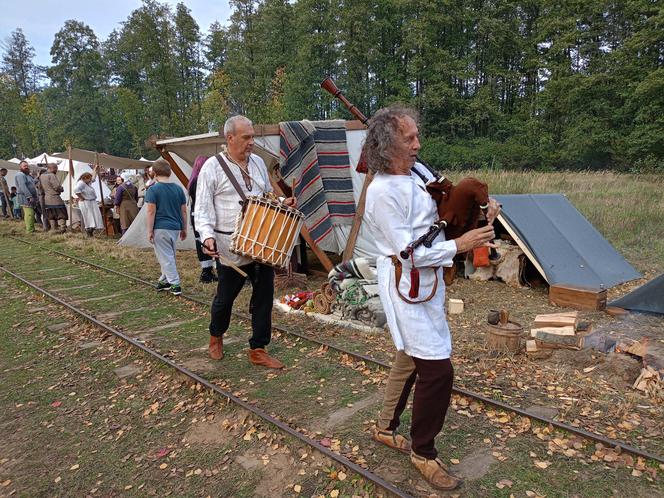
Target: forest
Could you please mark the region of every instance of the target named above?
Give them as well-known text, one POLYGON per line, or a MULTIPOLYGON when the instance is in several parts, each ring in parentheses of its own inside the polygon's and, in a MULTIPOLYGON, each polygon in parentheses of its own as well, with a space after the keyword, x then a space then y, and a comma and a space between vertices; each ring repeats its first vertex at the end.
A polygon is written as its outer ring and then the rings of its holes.
POLYGON ((7 158, 62 151, 67 145, 131 157, 156 157, 148 139, 218 131, 227 117, 241 112, 257 123, 274 123, 285 120, 351 118, 348 112, 318 87, 322 79, 330 75, 353 103, 367 115, 392 102, 408 103, 420 112, 423 158, 442 170, 467 168, 557 170, 664 171, 664 2, 653 0, 498 0, 231 0, 232 15, 226 24, 211 19, 209 26, 199 26, 183 2, 174 7, 154 0, 146 0, 103 40, 74 12, 52 39, 50 66, 35 65, 35 51, 19 25, 2 43, 0 70, 0 157, 7 158))

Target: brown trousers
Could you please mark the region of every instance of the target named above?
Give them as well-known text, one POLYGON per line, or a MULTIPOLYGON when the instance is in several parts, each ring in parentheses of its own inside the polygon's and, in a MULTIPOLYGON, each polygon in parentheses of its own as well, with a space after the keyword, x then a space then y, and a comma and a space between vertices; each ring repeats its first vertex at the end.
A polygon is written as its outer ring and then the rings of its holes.
POLYGON ((437 451, 435 447, 435 438, 442 429, 451 398, 454 373, 451 360, 427 360, 409 356, 402 351, 397 351, 388 378, 382 410, 379 415, 378 428, 385 430, 396 430, 400 424, 400 418, 406 406, 411 390, 415 386, 413 401, 412 420, 410 432, 413 452, 422 457, 433 459, 437 457, 437 451))

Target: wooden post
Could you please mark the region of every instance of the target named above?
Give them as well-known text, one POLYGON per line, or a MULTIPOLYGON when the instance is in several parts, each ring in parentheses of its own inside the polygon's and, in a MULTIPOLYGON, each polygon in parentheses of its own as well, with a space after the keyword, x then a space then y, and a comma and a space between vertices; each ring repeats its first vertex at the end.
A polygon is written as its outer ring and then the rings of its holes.
POLYGON ((169 163, 173 172, 175 173, 179 180, 186 189, 189 181, 187 177, 181 169, 177 163, 172 157, 168 151, 160 147, 156 147, 162 157, 169 163))
POLYGON ((101 176, 100 165, 98 159, 98 154, 99 153, 95 152, 95 168, 97 172, 98 178, 102 208, 103 221, 105 233, 108 237, 108 230, 106 206, 105 206, 101 176))
POLYGON ((69 214, 70 228, 73 224, 73 194, 72 181, 74 173, 72 156, 71 153, 71 144, 68 147, 69 171, 69 192, 70 196, 69 201, 69 214))
POLYGON ((357 204, 356 214, 353 223, 347 242, 346 246, 343 252, 342 260, 345 261, 352 259, 357 239, 362 225, 365 208, 366 196, 368 187, 373 179, 373 173, 368 172, 365 176, 360 197, 357 204))

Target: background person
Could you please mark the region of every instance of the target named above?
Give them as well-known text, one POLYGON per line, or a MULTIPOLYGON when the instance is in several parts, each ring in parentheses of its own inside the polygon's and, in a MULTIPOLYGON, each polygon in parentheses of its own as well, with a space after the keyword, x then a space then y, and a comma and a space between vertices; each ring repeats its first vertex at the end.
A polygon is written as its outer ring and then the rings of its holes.
POLYGON ((35 216, 34 207, 39 203, 38 193, 35 187, 34 180, 30 174, 29 164, 25 161, 21 161, 18 168, 20 169, 15 178, 15 184, 17 191, 18 202, 23 212, 23 217, 27 233, 33 233, 35 230, 35 216))
POLYGON ((187 235, 186 198, 182 188, 177 184, 168 182, 172 169, 166 160, 160 159, 155 162, 152 168, 155 175, 155 183, 146 191, 145 202, 147 213, 148 240, 153 244, 156 256, 161 268, 161 275, 157 284, 157 292, 168 288, 173 295, 180 295, 182 292, 176 264, 176 247, 177 239, 185 240, 187 235))
POLYGON ((138 200, 138 188, 129 180, 124 180, 121 178, 122 181, 118 184, 113 197, 115 208, 119 213, 121 229, 121 233, 124 234, 136 217, 138 213, 139 209, 137 204, 138 200))
POLYGON ((46 173, 41 176, 41 185, 44 195, 45 216, 50 226, 51 230, 55 231, 57 227, 62 234, 66 231, 66 223, 68 219, 68 214, 63 200, 60 195, 64 190, 57 176, 58 168, 56 164, 48 164, 46 173))
POLYGON ((13 210, 11 204, 11 200, 9 188, 6 178, 5 178, 8 172, 7 168, 0 168, 0 203, 2 211, 3 218, 13 218, 13 210))
POLYGON ((81 213, 82 224, 88 236, 92 237, 95 229, 103 229, 104 225, 102 215, 100 211, 95 190, 91 185, 94 177, 91 173, 87 172, 81 175, 74 191, 79 201, 78 206, 81 213))
POLYGON ((11 187, 10 198, 13 214, 13 218, 18 221, 21 217, 21 207, 20 205, 16 187, 14 186, 11 187))
MULTIPOLYGON (((121 233, 120 217, 119 210, 118 206, 114 205, 113 210, 113 222, 114 232, 117 234, 121 233)), ((111 189, 111 193, 110 195, 111 199, 115 199, 115 195, 119 186, 124 182, 123 178, 119 175, 115 179, 115 183, 111 189)))
POLYGON ((205 283, 210 283, 218 280, 213 270, 214 264, 213 258, 204 252, 200 238, 200 234, 196 231, 194 215, 196 200, 196 192, 198 176, 203 165, 208 158, 205 156, 198 156, 195 161, 193 167, 189 182, 187 187, 191 202, 190 205, 190 220, 194 234, 197 255, 201 268, 200 282, 205 283))

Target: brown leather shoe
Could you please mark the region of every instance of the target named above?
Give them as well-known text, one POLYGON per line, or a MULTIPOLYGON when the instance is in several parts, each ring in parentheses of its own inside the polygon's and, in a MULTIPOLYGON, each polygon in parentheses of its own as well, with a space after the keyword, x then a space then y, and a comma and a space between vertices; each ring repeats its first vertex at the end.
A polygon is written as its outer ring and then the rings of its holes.
POLYGON ((376 441, 396 450, 407 454, 411 452, 411 442, 403 436, 394 431, 386 430, 382 430, 375 426, 372 438, 376 441))
POLYGON ((209 352, 209 356, 214 360, 221 360, 223 357, 223 336, 215 337, 217 336, 210 336, 209 352))
POLYGON ((459 478, 448 473, 447 468, 439 458, 433 459, 428 459, 417 455, 411 451, 411 461, 413 464, 429 483, 440 489, 447 490, 452 490, 458 487, 463 481, 459 478))
POLYGON ((275 358, 271 357, 263 348, 258 348, 254 349, 250 349, 248 352, 249 361, 253 364, 256 365, 264 366, 268 368, 279 369, 284 368, 284 364, 275 358))

